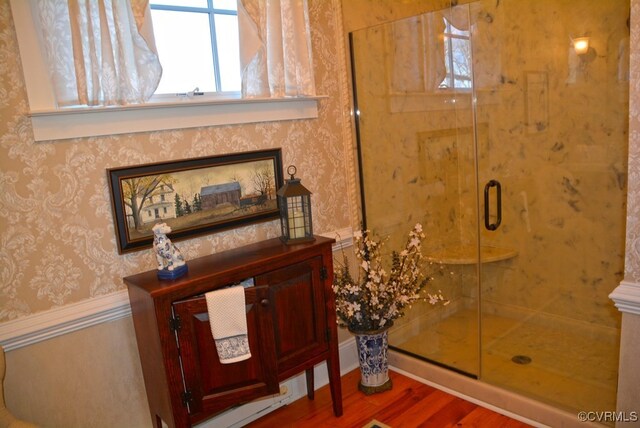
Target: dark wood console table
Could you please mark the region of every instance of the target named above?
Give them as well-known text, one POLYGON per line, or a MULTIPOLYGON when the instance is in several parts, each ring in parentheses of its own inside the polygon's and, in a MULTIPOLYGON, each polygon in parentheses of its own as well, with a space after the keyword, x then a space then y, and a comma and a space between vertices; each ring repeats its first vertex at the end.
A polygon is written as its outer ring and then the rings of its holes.
POLYGON ((189 427, 229 408, 265 395, 278 394, 280 382, 305 371, 309 400, 314 398, 313 366, 323 361, 327 363, 334 414, 339 417, 342 413, 342 403, 334 295, 331 288, 333 275, 331 239, 317 236, 314 242, 287 246, 277 238, 188 261, 188 274, 175 280, 159 280, 154 270, 123 278, 128 290, 151 416, 159 428, 163 420, 169 427, 189 427), (248 334, 252 357, 246 360, 230 364, 220 364, 209 324, 205 293, 219 288, 238 283, 252 278, 254 286, 245 288, 248 334))

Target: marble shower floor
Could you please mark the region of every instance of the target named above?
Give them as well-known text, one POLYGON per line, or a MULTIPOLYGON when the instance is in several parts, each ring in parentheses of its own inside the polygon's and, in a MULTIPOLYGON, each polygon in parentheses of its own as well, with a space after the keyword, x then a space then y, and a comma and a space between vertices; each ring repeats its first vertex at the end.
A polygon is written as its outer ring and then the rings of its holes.
MULTIPOLYGON (((533 317, 525 323, 496 315, 484 315, 482 329, 483 344, 481 380, 569 411, 594 411, 615 410, 618 357, 618 341, 611 337, 599 337, 559 323, 552 324, 539 322, 533 317), (511 358, 518 355, 532 358, 529 364, 516 364, 511 358)), ((434 327, 427 325, 416 329, 414 324, 411 336, 405 331, 392 331, 390 335, 390 345, 472 374, 479 374, 478 351, 477 314, 474 310, 461 309, 442 320, 434 327)))

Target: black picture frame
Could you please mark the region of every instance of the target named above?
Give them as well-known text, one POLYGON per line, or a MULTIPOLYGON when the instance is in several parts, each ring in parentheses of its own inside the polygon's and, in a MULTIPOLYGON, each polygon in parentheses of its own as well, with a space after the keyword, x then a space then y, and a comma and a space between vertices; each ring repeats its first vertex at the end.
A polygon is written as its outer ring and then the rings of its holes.
POLYGON ((156 223, 165 222, 172 228, 169 238, 176 241, 222 230, 279 218, 279 205, 276 193, 283 184, 281 148, 237 153, 107 169, 118 248, 120 254, 153 247, 153 233, 151 229, 156 223))

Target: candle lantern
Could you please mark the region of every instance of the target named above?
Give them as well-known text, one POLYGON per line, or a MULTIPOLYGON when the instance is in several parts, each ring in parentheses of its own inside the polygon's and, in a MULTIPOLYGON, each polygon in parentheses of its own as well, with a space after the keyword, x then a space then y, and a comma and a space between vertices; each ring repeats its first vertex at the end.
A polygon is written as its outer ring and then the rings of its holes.
POLYGON ((282 232, 281 240, 287 244, 293 244, 303 242, 307 242, 315 240, 312 228, 311 201, 310 197, 311 192, 300 183, 300 179, 294 176, 297 170, 295 166, 291 165, 286 169, 291 178, 285 180, 285 184, 279 189, 277 193, 280 209, 280 213, 282 232))

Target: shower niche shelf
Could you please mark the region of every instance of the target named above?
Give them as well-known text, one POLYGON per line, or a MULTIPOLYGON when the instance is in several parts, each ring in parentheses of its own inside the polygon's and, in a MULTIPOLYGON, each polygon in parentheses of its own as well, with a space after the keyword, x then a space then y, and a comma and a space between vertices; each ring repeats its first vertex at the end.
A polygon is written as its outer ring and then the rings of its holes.
MULTIPOLYGON (((477 247, 472 245, 465 245, 459 244, 446 247, 442 249, 428 253, 424 258, 431 262, 454 265, 468 265, 477 263, 478 254, 477 247)), ((515 257, 519 254, 516 250, 502 247, 486 246, 481 246, 480 259, 481 263, 490 263, 510 259, 515 257)))

